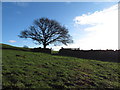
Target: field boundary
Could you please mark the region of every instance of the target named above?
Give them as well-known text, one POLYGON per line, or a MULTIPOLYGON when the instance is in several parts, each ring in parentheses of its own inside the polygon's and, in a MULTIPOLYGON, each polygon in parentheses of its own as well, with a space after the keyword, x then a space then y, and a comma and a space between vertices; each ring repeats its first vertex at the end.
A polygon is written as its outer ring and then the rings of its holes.
POLYGON ((63 48, 59 50, 59 55, 61 55, 75 57, 86 59, 99 60, 104 61, 119 62, 120 62, 119 57, 120 59, 120 50, 114 50, 116 51, 112 50, 83 50, 68 48, 63 48))

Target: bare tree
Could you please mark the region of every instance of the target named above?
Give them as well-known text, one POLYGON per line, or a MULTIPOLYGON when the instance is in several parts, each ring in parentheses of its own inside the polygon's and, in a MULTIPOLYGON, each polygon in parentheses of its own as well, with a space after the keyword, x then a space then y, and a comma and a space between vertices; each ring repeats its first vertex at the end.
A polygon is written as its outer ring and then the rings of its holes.
POLYGON ((53 20, 46 18, 39 18, 41 19, 34 20, 34 24, 28 28, 28 29, 21 32, 20 35, 17 35, 21 38, 30 38, 38 43, 35 44, 42 44, 45 49, 47 45, 51 44, 55 43, 53 44, 58 43, 56 44, 60 43, 59 44, 61 43, 67 45, 69 43, 73 43, 73 40, 72 40, 70 35, 68 33, 68 29, 64 26, 60 25, 60 23, 54 20, 53 20))

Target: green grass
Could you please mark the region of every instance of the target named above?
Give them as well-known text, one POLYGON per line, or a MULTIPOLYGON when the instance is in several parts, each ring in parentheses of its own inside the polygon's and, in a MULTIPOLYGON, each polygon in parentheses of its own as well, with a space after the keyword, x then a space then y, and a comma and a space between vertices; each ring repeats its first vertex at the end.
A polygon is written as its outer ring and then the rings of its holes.
POLYGON ((72 57, 58 56, 48 54, 31 52, 27 52, 15 50, 3 49, 2 52, 2 66, 3 88, 120 88, 120 81, 119 83, 120 76, 120 72, 119 67, 120 69, 120 63, 109 62, 105 62, 94 60, 80 59, 72 57))
POLYGON ((5 44, 0 44, 0 48, 5 49, 10 49, 17 50, 28 51, 31 49, 29 48, 17 47, 5 44))
POLYGON ((51 54, 58 54, 59 51, 55 51, 53 50, 52 49, 51 54))

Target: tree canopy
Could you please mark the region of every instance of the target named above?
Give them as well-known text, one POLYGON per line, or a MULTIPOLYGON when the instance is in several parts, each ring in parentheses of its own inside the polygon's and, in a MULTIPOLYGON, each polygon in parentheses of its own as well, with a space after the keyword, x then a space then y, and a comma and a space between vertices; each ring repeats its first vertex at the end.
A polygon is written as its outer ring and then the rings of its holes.
POLYGON ((35 43, 38 44, 42 44, 45 49, 47 45, 52 44, 58 44, 62 43, 62 44, 66 45, 70 43, 73 43, 73 39, 72 41, 71 37, 68 33, 68 29, 64 26, 60 24, 60 23, 55 20, 50 19, 46 18, 39 18, 41 19, 34 20, 34 24, 27 29, 22 31, 21 31, 20 35, 17 35, 21 38, 29 38, 37 42, 35 43))

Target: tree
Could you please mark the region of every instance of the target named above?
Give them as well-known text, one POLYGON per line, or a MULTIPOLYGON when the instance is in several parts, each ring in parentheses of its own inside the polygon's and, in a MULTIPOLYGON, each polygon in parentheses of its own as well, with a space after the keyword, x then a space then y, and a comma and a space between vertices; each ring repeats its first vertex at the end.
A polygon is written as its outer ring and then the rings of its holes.
POLYGON ((73 40, 72 40, 70 35, 68 33, 68 29, 64 26, 63 26, 58 22, 57 21, 46 18, 39 18, 41 19, 34 20, 34 24, 28 28, 28 29, 21 32, 20 35, 17 35, 21 38, 29 38, 37 42, 36 44, 42 44, 45 49, 47 45, 52 44, 58 44, 63 43, 61 44, 67 45, 69 43, 73 43, 73 40))

